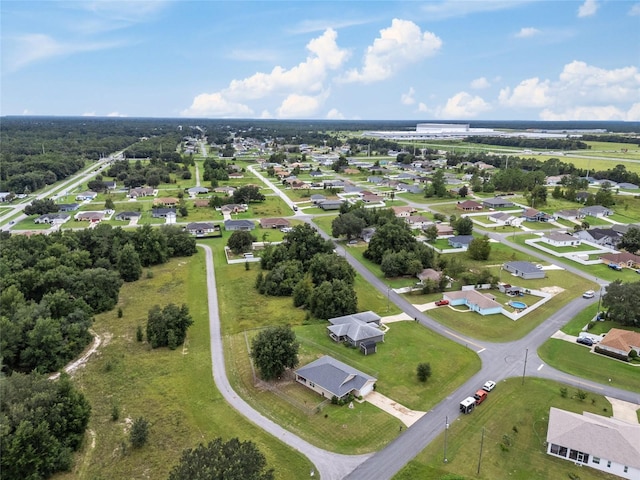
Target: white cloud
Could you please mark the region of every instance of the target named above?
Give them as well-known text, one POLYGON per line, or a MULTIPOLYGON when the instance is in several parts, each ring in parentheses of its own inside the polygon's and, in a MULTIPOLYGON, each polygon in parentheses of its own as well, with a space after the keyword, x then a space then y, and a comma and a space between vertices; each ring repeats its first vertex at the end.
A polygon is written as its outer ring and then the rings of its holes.
POLYGON ((517 108, 541 108, 540 117, 545 120, 630 120, 638 117, 638 106, 640 102, 640 72, 637 67, 631 66, 608 70, 587 64, 581 61, 574 61, 565 65, 557 80, 553 81, 534 78, 524 80, 513 89, 506 87, 500 91, 499 100, 502 105, 517 108))
POLYGON ((362 70, 352 69, 341 79, 346 82, 353 82, 372 83, 389 78, 404 66, 418 62, 424 58, 435 54, 442 47, 442 40, 431 32, 422 32, 419 26, 411 21, 398 19, 393 19, 390 27, 380 30, 380 36, 374 40, 373 44, 368 47, 364 57, 362 70))
POLYGON ((474 117, 483 112, 490 110, 491 106, 480 97, 478 96, 473 96, 466 92, 463 91, 456 94, 452 97, 448 99, 446 105, 438 111, 438 116, 441 118, 446 118, 457 119, 474 117))
POLYGON ((541 33, 540 30, 537 29, 533 27, 523 27, 516 35, 515 33, 515 37, 520 38, 528 38, 537 35, 541 33))
POLYGON ((327 119, 340 119, 340 120, 345 118, 343 114, 338 110, 335 108, 331 108, 333 109, 329 110, 326 116, 327 119))
POLYGON ((630 16, 640 16, 640 3, 636 3, 629 9, 628 14, 630 16))
POLYGON ((462 2, 458 0, 446 0, 439 2, 428 2, 422 7, 422 11, 428 14, 429 20, 441 20, 454 17, 466 16, 472 14, 480 12, 505 10, 518 7, 526 3, 526 1, 515 2, 511 0, 496 0, 470 1, 462 2))
MULTIPOLYGON (((293 112, 309 110, 312 97, 308 95, 322 93, 328 72, 339 68, 348 59, 348 51, 337 46, 337 33, 330 28, 320 36, 311 40, 306 46, 309 54, 304 61, 289 69, 277 66, 267 73, 258 72, 251 76, 240 80, 232 80, 227 88, 214 93, 204 93, 196 96, 191 106, 181 113, 185 116, 196 116, 219 115, 222 110, 225 116, 248 116, 254 113, 245 102, 264 98, 285 97, 277 112, 288 118, 299 115, 293 112), (298 106, 292 104, 296 98, 302 103, 298 106)), ((319 105, 323 95, 315 99, 319 105)))
POLYGON ((578 12, 578 18, 582 18, 595 15, 597 11, 599 6, 596 0, 585 0, 585 2, 579 7, 578 12))
POLYGON ((115 111, 110 113, 109 114, 108 112, 107 117, 126 117, 129 115, 118 113, 120 112, 115 111))
POLYGON ((122 45, 117 42, 60 42, 47 35, 41 34, 28 34, 8 39, 8 45, 6 49, 7 61, 8 70, 13 72, 21 69, 31 64, 57 57, 64 57, 79 53, 107 49, 122 45))
POLYGON ((476 90, 489 88, 492 84, 484 77, 480 77, 473 80, 472 80, 470 84, 471 88, 476 89, 476 90))
POLYGON ((290 94, 276 110, 278 118, 307 118, 314 115, 318 111, 320 104, 319 98, 313 96, 294 94, 290 94))
POLYGON ((405 105, 411 105, 415 103, 415 97, 414 99, 415 92, 414 88, 410 87, 408 92, 401 95, 401 103, 405 105))
POLYGON ((537 77, 524 80, 516 87, 513 90, 509 87, 502 89, 499 94, 499 100, 502 105, 513 107, 544 107, 550 104, 551 100, 548 95, 550 84, 548 80, 541 82, 537 77))
POLYGON ((429 111, 428 107, 425 103, 421 102, 418 105, 418 111, 421 112, 427 112, 429 111))

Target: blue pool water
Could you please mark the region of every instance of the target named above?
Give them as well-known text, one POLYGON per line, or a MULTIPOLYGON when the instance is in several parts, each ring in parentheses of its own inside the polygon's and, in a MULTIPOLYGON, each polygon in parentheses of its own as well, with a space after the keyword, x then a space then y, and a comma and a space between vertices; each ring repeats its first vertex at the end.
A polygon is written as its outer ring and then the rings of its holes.
POLYGON ((517 309, 523 309, 527 308, 527 305, 525 303, 518 301, 510 301, 510 306, 517 309))

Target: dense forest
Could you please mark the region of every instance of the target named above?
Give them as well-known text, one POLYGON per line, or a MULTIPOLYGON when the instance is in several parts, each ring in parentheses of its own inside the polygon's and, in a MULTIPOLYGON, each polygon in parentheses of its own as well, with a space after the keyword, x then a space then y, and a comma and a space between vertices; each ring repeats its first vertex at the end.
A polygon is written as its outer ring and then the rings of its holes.
POLYGON ((557 150, 571 150, 586 149, 590 148, 587 144, 575 138, 568 138, 564 139, 554 138, 538 138, 516 137, 474 136, 465 138, 463 141, 469 143, 473 143, 524 148, 548 149, 557 150))

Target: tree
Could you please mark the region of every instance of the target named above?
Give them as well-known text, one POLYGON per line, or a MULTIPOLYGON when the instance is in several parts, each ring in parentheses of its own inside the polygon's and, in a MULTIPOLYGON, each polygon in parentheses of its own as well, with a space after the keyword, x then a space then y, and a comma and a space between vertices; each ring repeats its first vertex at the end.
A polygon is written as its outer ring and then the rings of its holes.
POLYGON ((29 205, 25 208, 24 213, 27 215, 32 215, 36 214, 41 215, 49 213, 54 213, 59 211, 59 207, 52 199, 46 198, 48 199, 39 199, 35 200, 29 205))
POLYGON ((178 345, 182 345, 186 337, 186 333, 189 326, 194 323, 189 313, 188 307, 185 303, 180 307, 170 304, 162 309, 157 304, 149 310, 146 331, 146 335, 149 342, 153 348, 168 346, 171 349, 175 349, 178 345))
POLYGON ((385 253, 389 250, 393 252, 399 252, 403 250, 413 250, 417 242, 415 238, 407 224, 393 221, 385 224, 378 228, 372 238, 367 249, 364 253, 364 257, 378 264, 380 264, 385 253))
POLYGON ((353 286, 342 280, 334 280, 330 282, 326 281, 315 288, 311 295, 309 302, 309 307, 311 314, 318 318, 326 319, 355 313, 357 310, 357 296, 353 286))
POLYGON ((348 240, 358 237, 366 226, 366 223, 364 219, 359 217, 352 213, 344 213, 335 218, 332 222, 332 236, 337 238, 344 235, 348 240))
POLYGON ((110 197, 109 197, 105 200, 105 204, 104 208, 107 210, 115 210, 115 205, 113 199, 110 197))
POLYGON ((622 283, 621 280, 616 280, 609 284, 602 299, 603 306, 608 308, 608 315, 611 319, 624 325, 635 326, 640 326, 640 282, 622 283))
POLYGON ((125 282, 129 282, 138 280, 142 273, 142 267, 139 256, 136 251, 134 246, 129 242, 120 249, 118 254, 117 267, 121 277, 125 282))
POLYGON ((617 246, 620 249, 622 249, 630 253, 635 254, 640 250, 640 228, 632 227, 625 233, 623 235, 620 241, 617 246))
POLYGON ((266 197, 260 192, 258 187, 253 185, 246 185, 238 188, 233 194, 233 199, 234 203, 247 204, 253 201, 264 201, 266 197))
POLYGON ((465 198, 468 194, 468 190, 467 186, 463 186, 459 189, 458 193, 460 197, 465 198))
POLYGON ((298 356, 299 344, 296 340, 295 334, 289 326, 275 326, 261 331, 254 339, 252 343, 251 355, 262 379, 267 381, 278 378, 284 373, 287 368, 295 368, 298 364, 298 356))
POLYGON ((433 194, 437 197, 443 197, 447 195, 445 178, 444 176, 444 172, 441 168, 433 174, 431 185, 433 189, 433 194))
POLYGON ((199 444, 195 449, 187 449, 183 451, 179 464, 172 469, 169 476, 169 480, 274 480, 274 475, 273 469, 268 469, 265 457, 252 441, 240 442, 236 437, 224 443, 221 438, 216 438, 207 445, 199 444))
POLYGON ((428 242, 435 242, 438 236, 438 230, 436 226, 434 225, 430 225, 424 232, 426 238, 428 242))
POLYGON ((454 223, 454 227, 458 235, 471 235, 473 230, 473 221, 468 217, 463 217, 454 223))
POLYGON ((474 238, 470 243, 468 249, 468 253, 471 259, 476 260, 488 260, 491 250, 491 245, 488 236, 484 235, 478 238, 474 238))
POLYGON ((419 363, 417 367, 417 377, 419 381, 424 383, 425 382, 429 379, 432 373, 430 363, 419 363))
POLYGON ((535 185, 529 192, 524 195, 528 197, 529 206, 535 207, 541 207, 547 203, 547 188, 543 185, 535 185))
POLYGON ((319 285, 324 281, 330 281, 334 279, 340 279, 345 281, 350 284, 354 283, 356 272, 346 259, 334 253, 319 253, 314 256, 308 266, 308 271, 311 277, 313 284, 319 285))
POLYGON ((239 230, 233 232, 229 238, 227 245, 231 250, 234 254, 238 255, 242 253, 249 252, 253 249, 253 243, 255 240, 252 234, 248 231, 239 230))
POLYGON ((130 440, 132 447, 136 448, 140 448, 145 445, 148 439, 149 429, 149 422, 143 417, 139 417, 133 421, 130 433, 130 440))
POLYGON ((603 182, 595 196, 595 204, 604 206, 605 207, 609 207, 615 204, 615 199, 614 201, 611 185, 609 182, 603 182))

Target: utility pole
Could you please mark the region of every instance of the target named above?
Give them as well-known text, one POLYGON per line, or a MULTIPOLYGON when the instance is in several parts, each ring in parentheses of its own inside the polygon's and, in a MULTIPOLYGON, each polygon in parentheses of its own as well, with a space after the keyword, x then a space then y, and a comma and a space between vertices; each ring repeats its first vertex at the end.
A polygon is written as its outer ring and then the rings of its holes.
POLYGON ((481 443, 480 448, 480 452, 477 470, 477 475, 481 474, 480 473, 481 465, 482 454, 483 450, 483 445, 485 429, 483 426, 482 430, 481 443))
POLYGON ((524 385, 524 381, 525 377, 527 360, 528 354, 528 347, 525 352, 525 359, 524 364, 522 381, 522 385, 524 385))
POLYGON ((445 421, 445 428, 444 447, 444 463, 448 463, 447 454, 447 438, 449 425, 448 420, 448 416, 446 416, 445 421))

